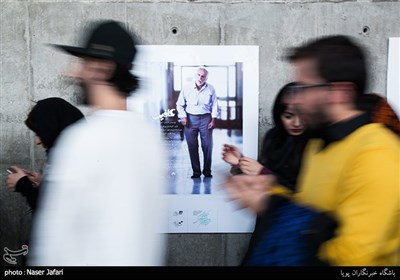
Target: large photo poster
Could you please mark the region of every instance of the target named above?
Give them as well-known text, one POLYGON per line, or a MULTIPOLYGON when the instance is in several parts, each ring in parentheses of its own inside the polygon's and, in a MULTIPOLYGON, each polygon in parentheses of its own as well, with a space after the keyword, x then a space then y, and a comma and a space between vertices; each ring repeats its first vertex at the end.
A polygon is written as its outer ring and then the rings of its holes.
MULTIPOLYGON (((236 146, 247 156, 257 159, 258 147, 258 46, 138 46, 138 56, 135 61, 134 71, 143 80, 140 92, 131 99, 129 105, 137 110, 141 110, 145 116, 150 117, 153 124, 159 129, 165 144, 168 165, 166 197, 169 209, 166 232, 173 233, 251 232, 254 225, 254 215, 245 209, 241 209, 237 202, 230 201, 223 186, 230 174, 231 166, 222 160, 222 152, 223 144, 231 144, 236 146), (204 82, 203 86, 196 86, 204 82), (209 125, 212 120, 213 126, 209 125)), ((153 157, 158 155, 148 155, 153 157)))

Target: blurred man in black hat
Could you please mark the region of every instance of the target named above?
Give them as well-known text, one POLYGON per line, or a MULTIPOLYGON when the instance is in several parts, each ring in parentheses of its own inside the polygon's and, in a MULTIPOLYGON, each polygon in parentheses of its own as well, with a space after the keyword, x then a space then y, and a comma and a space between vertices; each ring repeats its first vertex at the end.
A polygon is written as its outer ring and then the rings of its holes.
POLYGON ((82 59, 80 67, 73 75, 80 83, 85 90, 85 101, 96 110, 87 118, 87 122, 71 127, 61 138, 51 160, 42 207, 39 211, 34 226, 32 247, 30 251, 30 264, 35 265, 161 265, 163 261, 163 237, 160 233, 164 210, 161 195, 163 190, 164 154, 158 135, 142 118, 133 112, 127 110, 127 98, 138 86, 138 79, 130 72, 136 52, 135 43, 131 35, 118 21, 103 21, 96 24, 90 32, 84 47, 54 46, 82 59))

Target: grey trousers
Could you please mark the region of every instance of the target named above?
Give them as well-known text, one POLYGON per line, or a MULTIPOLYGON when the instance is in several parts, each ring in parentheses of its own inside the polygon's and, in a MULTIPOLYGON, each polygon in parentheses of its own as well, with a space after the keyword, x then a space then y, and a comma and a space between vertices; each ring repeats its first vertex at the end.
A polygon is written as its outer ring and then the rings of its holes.
POLYGON ((211 121, 211 114, 195 115, 187 114, 187 124, 184 129, 186 139, 190 156, 191 164, 193 172, 193 175, 198 176, 202 174, 209 175, 211 174, 212 154, 213 142, 212 133, 213 129, 208 129, 208 125, 211 121), (204 166, 202 172, 201 169, 199 157, 199 149, 198 136, 200 132, 201 146, 203 152, 204 162, 204 166))

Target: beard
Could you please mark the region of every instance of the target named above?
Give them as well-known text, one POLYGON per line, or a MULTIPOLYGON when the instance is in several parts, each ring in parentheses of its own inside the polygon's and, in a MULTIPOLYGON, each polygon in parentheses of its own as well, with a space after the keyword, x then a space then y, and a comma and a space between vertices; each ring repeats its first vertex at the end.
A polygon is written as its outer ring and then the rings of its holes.
POLYGON ((305 127, 307 131, 311 135, 317 136, 320 135, 322 130, 329 125, 329 121, 327 116, 326 114, 321 107, 319 107, 312 111, 302 113, 301 116, 305 123, 305 127))

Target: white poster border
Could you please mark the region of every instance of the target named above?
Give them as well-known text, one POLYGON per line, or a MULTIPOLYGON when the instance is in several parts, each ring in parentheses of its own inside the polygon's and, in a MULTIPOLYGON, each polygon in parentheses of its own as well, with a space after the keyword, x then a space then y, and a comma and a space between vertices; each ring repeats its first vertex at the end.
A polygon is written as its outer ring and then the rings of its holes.
MULTIPOLYGON (((135 62, 137 66, 144 63, 170 62, 200 65, 232 64, 232 62, 242 62, 243 68, 243 154, 256 160, 258 153, 258 116, 259 107, 258 103, 259 97, 259 46, 217 46, 179 45, 137 45, 138 52, 135 62)), ((168 206, 168 225, 165 232, 170 233, 244 233, 253 231, 255 216, 247 210, 242 208, 234 201, 230 201, 226 192, 222 195, 210 195, 204 194, 196 195, 170 194, 166 195, 168 206)), ((130 102, 131 106, 141 106, 139 102, 130 102)), ((137 94, 135 100, 140 100, 142 94, 137 94)), ((214 153, 221 153, 216 146, 214 153)), ((141 78, 140 71, 136 73, 141 78)))

